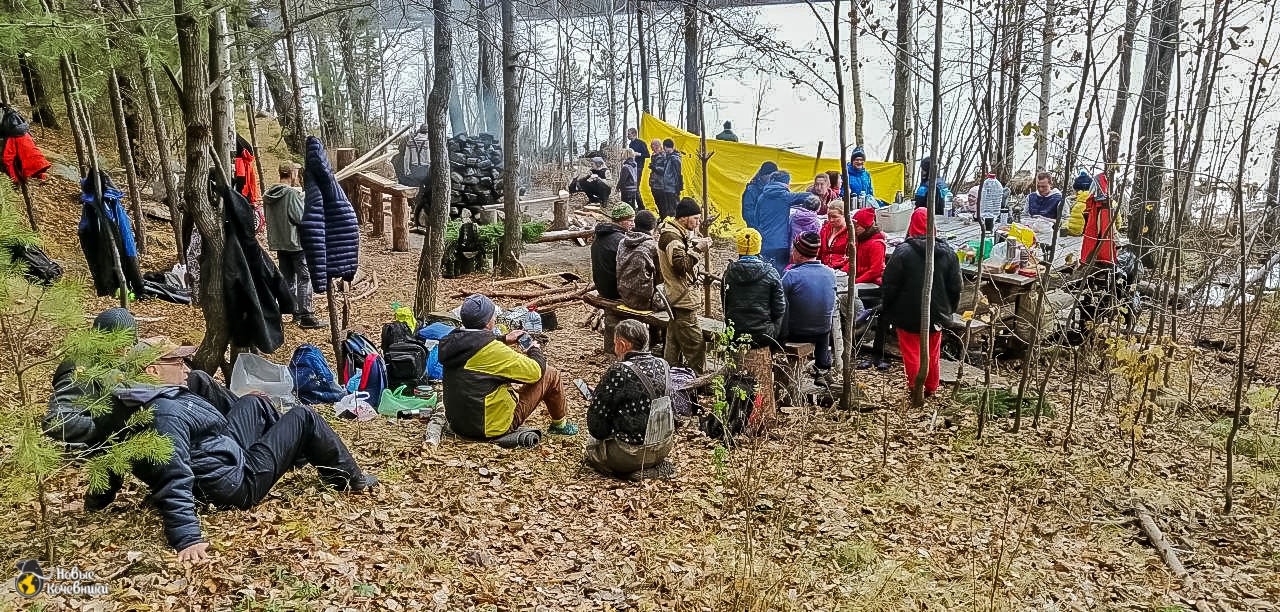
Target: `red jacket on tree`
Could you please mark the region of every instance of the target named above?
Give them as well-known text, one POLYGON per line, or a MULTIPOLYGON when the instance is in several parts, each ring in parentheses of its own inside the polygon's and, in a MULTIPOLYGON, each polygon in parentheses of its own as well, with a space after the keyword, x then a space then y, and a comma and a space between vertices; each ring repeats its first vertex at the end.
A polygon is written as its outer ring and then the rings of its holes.
POLYGON ((4 138, 3 163, 5 173, 16 182, 35 177, 43 179, 46 172, 50 168, 50 164, 37 147, 29 134, 4 138))

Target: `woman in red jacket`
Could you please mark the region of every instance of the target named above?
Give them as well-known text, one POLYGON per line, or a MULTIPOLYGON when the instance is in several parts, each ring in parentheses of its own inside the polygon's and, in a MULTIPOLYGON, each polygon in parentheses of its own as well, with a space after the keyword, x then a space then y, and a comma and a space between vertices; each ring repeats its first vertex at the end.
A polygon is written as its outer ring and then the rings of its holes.
MULTIPOLYGON (((856 211, 853 216, 856 242, 856 267, 853 281, 861 285, 858 289, 859 297, 868 308, 878 305, 882 302, 880 287, 886 264, 886 237, 875 224, 875 208, 863 208, 856 211)), ((889 366, 884 357, 884 342, 888 326, 888 317, 882 313, 877 322, 871 351, 867 358, 857 364, 858 369, 865 369, 873 366, 882 371, 887 370, 889 366)))
POLYGON ((846 223, 842 203, 833 200, 828 206, 827 215, 827 221, 821 228, 820 237, 819 259, 824 265, 847 273, 849 269, 848 246, 848 229, 846 223))

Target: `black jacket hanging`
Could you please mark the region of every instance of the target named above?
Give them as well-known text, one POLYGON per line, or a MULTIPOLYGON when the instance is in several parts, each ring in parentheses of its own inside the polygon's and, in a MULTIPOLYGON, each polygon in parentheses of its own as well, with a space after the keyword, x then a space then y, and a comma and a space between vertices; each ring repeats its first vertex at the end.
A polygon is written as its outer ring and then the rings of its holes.
POLYGON ((82 178, 82 216, 78 226, 78 234, 97 295, 102 296, 116 295, 119 284, 111 248, 113 243, 118 253, 128 290, 139 297, 143 295, 143 282, 139 269, 136 246, 129 218, 122 203, 124 194, 115 187, 105 172, 100 172, 100 179, 105 198, 95 198, 95 188, 92 177, 82 178))
POLYGON ((224 186, 214 188, 222 202, 224 211, 223 296, 228 322, 231 344, 237 347, 253 347, 270 354, 283 344, 283 313, 294 313, 296 309, 292 295, 275 265, 262 249, 255 236, 254 213, 246 198, 224 186))

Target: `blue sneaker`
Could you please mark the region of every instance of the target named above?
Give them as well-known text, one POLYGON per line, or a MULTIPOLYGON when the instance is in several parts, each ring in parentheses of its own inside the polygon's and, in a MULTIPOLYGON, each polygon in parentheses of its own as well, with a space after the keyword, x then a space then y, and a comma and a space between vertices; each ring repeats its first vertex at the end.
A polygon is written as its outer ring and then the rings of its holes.
POLYGON ((554 423, 550 424, 547 429, 548 433, 558 435, 571 436, 576 435, 579 431, 578 426, 566 420, 563 424, 558 425, 554 423))

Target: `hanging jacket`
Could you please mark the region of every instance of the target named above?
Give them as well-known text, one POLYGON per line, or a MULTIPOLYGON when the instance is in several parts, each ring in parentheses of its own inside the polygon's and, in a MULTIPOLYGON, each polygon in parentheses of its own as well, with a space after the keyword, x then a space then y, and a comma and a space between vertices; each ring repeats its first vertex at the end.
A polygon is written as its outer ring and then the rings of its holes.
POLYGON ((619 243, 616 258, 617 288, 621 301, 628 307, 636 310, 645 311, 655 310, 662 307, 654 301, 655 286, 662 282, 659 265, 657 241, 651 234, 636 232, 628 232, 619 243))
POLYGON ((726 319, 732 325, 735 335, 750 334, 754 342, 761 341, 766 337, 777 339, 786 310, 786 300, 781 281, 774 267, 757 256, 743 256, 729 263, 724 273, 721 295, 723 311, 726 319))
POLYGON ((790 212, 791 206, 802 202, 810 196, 807 192, 792 192, 786 184, 771 182, 763 187, 756 207, 757 224, 755 228, 760 232, 762 239, 762 252, 766 251, 790 248, 790 212))
POLYGON ((694 289, 696 267, 699 261, 690 247, 690 232, 673 217, 668 217, 662 224, 658 242, 660 269, 664 284, 666 299, 672 308, 696 309, 700 302, 694 289))
POLYGON ((619 300, 617 268, 618 247, 627 231, 620 226, 610 222, 601 222, 595 227, 594 239, 590 249, 593 282, 600 297, 612 300, 619 300))
MULTIPOLYGON (((216 189, 222 200, 224 213, 223 296, 231 345, 239 347, 253 347, 265 353, 272 353, 284 343, 282 313, 296 313, 293 295, 284 279, 269 256, 264 252, 255 236, 253 209, 243 196, 224 185, 216 189)), ((204 270, 204 274, 213 274, 213 270, 204 270)))
POLYGON ((820 238, 819 259, 826 266, 849 273, 849 260, 847 251, 849 234, 847 225, 838 229, 831 223, 826 223, 822 228, 819 234, 820 238))
POLYGON ((360 233, 355 212, 345 193, 334 178, 323 145, 312 135, 307 140, 307 151, 304 175, 305 181, 305 211, 299 229, 299 235, 311 275, 313 288, 316 293, 326 293, 331 279, 352 280, 358 268, 360 233))
POLYGON ((1108 184, 1106 174, 1099 173, 1090 189, 1087 204, 1080 259, 1084 264, 1113 264, 1116 259, 1116 253, 1108 184))
POLYGON ((263 204, 267 225, 267 236, 268 248, 273 251, 294 252, 303 250, 298 233, 298 224, 302 221, 304 206, 302 193, 297 189, 285 184, 277 184, 268 189, 263 199, 263 204))
POLYGON ((139 268, 136 245, 130 220, 123 205, 124 194, 114 186, 105 172, 99 172, 105 197, 100 200, 94 197, 95 189, 92 177, 87 177, 81 180, 82 215, 78 227, 78 234, 97 295, 102 296, 116 295, 119 285, 111 249, 112 241, 118 253, 128 291, 141 296, 144 284, 139 268))
POLYGON ((817 213, 805 207, 808 198, 800 203, 793 203, 789 212, 789 228, 788 244, 793 243, 802 234, 808 232, 819 234, 823 225, 821 218, 817 213))
POLYGON ((518 397, 509 383, 534 383, 541 379, 546 369, 545 358, 540 348, 530 348, 526 355, 505 344, 489 330, 457 329, 439 340, 439 360, 443 368, 443 399, 447 421, 454 432, 467 438, 486 439, 506 434, 511 428, 518 397))
POLYGON ((623 162, 620 168, 617 186, 621 196, 624 200, 633 199, 639 194, 639 169, 635 159, 628 159, 623 162))
POLYGON ((874 234, 866 238, 857 237, 856 246, 857 263, 854 283, 872 283, 878 285, 882 284, 882 278, 886 263, 886 235, 877 230, 874 234))

